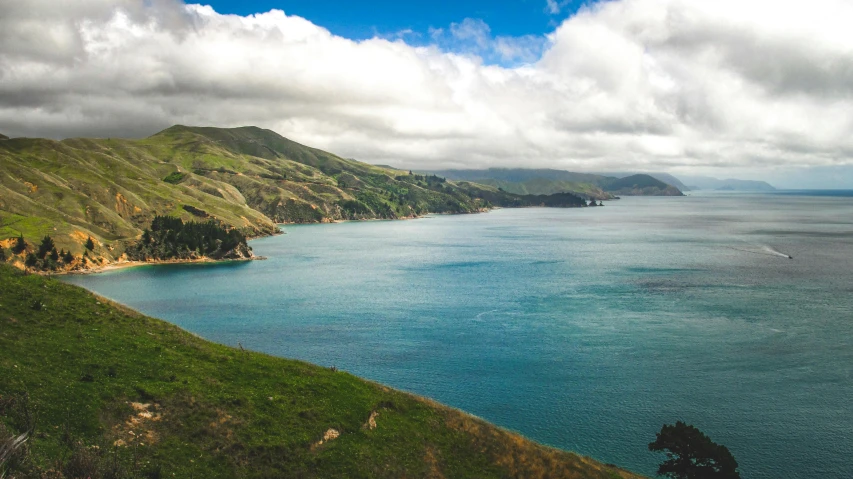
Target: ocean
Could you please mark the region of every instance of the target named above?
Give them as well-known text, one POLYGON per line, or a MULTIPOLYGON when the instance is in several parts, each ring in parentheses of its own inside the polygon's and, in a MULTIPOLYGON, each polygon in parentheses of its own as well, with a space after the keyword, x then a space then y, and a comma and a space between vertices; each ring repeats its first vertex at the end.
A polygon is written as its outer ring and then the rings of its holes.
POLYGON ((853 206, 850 195, 791 192, 784 194, 707 193, 675 198, 627 197, 596 209, 503 209, 476 215, 438 216, 406 221, 376 221, 282 227, 286 234, 252 241, 250 246, 267 260, 236 264, 148 266, 63 279, 172 323, 213 341, 331 366, 454 406, 543 443, 570 450, 653 476, 661 456, 646 450, 662 424, 682 420, 694 425, 733 452, 744 478, 849 478, 853 476, 853 206))

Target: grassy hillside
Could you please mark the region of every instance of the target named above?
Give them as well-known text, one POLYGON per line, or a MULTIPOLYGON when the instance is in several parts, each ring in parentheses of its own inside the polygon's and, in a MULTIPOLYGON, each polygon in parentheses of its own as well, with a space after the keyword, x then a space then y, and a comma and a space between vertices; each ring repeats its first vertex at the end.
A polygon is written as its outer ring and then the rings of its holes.
POLYGON ((471 181, 499 188, 507 192, 522 195, 546 195, 569 192, 590 199, 605 200, 614 197, 601 189, 598 185, 605 177, 598 175, 551 169, 490 168, 485 170, 449 170, 435 171, 434 174, 457 180, 471 181))
POLYGON ((491 179, 479 179, 478 183, 499 188, 507 192, 521 195, 538 194, 543 194, 547 195, 565 192, 570 192, 589 199, 604 200, 612 199, 614 196, 591 183, 586 183, 546 179, 548 178, 534 178, 520 182, 513 182, 491 179))
POLYGON ((625 178, 585 173, 578 173, 560 170, 546 169, 517 169, 492 168, 485 170, 442 170, 433 173, 452 179, 472 181, 502 189, 507 192, 518 194, 551 194, 567 192, 589 199, 604 200, 611 199, 616 195, 667 196, 680 196, 681 192, 678 188, 645 174, 632 175, 625 178))
POLYGON ((544 178, 567 182, 595 184, 602 180, 603 176, 594 174, 571 172, 563 170, 549 169, 500 168, 490 168, 483 170, 445 170, 434 173, 451 178, 457 178, 472 181, 482 178, 489 178, 509 182, 519 183, 534 179, 544 178))
POLYGON ((667 184, 675 187, 681 191, 688 191, 691 189, 680 180, 674 176, 666 173, 649 173, 649 175, 667 184))
MULTIPOLYGON (((646 174, 662 182, 675 187, 683 192, 691 190, 683 182, 671 174, 659 172, 650 172, 646 174)), ((608 172, 601 175, 619 178, 623 178, 639 174, 636 172, 608 172)))
POLYGON ((218 181, 189 174, 180 184, 163 180, 177 170, 176 165, 141 142, 122 140, 92 140, 74 139, 59 142, 41 139, 12 139, 0 142, 0 223, 0 240, 22 234, 30 242, 36 242, 45 235, 54 236, 58 247, 70 249, 76 254, 82 254, 84 241, 90 236, 96 240, 99 255, 113 260, 121 251, 121 244, 112 245, 117 239, 136 238, 157 214, 175 215, 188 220, 196 217, 184 207, 194 208, 254 235, 272 233, 276 226, 264 214, 251 208, 235 187, 218 181))
MULTIPOLYGON (((46 235, 53 236, 57 246, 80 256, 87 237, 95 238, 98 247, 94 253, 109 262, 119 258, 129 242, 135 240, 156 215, 176 216, 185 220, 214 219, 239 230, 250 237, 275 233, 275 223, 297 223, 357 219, 410 217, 428 213, 462 213, 479 211, 494 206, 525 206, 537 204, 538 199, 509 194, 490 187, 469 184, 461 185, 439 178, 369 165, 295 143, 269 130, 251 127, 229 129, 175 126, 142 140, 102 139, 70 139, 61 141, 21 138, 0 141, 0 242, 8 248, 8 239, 22 234, 31 245, 46 235)), ((561 206, 581 206, 579 202, 566 198, 561 206)))
POLYGON ((9 477, 92 478, 283 478, 292 477, 309 478, 435 478, 496 477, 617 479, 640 477, 571 453, 543 447, 459 411, 334 370, 210 343, 171 325, 112 304, 76 287, 35 275, 26 275, 0 264, 0 282, 3 286, 0 314, 0 442, 31 429, 31 440, 7 465, 9 477))
POLYGON ((667 196, 682 196, 682 192, 675 187, 646 174, 637 174, 626 177, 610 179, 603 184, 604 189, 615 194, 628 195, 667 196))

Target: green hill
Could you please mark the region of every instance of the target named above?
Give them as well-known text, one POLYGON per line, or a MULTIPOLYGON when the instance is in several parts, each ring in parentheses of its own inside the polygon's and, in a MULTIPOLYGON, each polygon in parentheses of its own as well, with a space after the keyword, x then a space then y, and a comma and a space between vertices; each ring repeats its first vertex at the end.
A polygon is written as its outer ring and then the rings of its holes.
POLYGON ((496 187, 508 192, 518 194, 550 194, 567 192, 589 199, 604 200, 611 199, 616 195, 661 196, 678 196, 683 195, 678 188, 645 174, 630 175, 624 178, 586 173, 580 173, 550 169, 523 169, 491 168, 484 170, 445 170, 432 172, 451 179, 472 181, 496 187))
POLYGON ((589 199, 604 200, 612 199, 614 196, 606 192, 599 187, 593 184, 558 180, 553 180, 545 178, 535 178, 519 182, 511 182, 507 181, 484 178, 477 180, 478 183, 499 188, 507 192, 521 195, 536 194, 543 194, 547 195, 565 192, 569 192, 589 199))
POLYGON ((461 179, 472 181, 483 178, 489 178, 504 181, 518 183, 540 178, 546 178, 560 181, 580 183, 590 183, 595 184, 601 180, 604 176, 594 174, 570 172, 562 170, 550 169, 501 168, 491 168, 483 170, 450 170, 436 171, 435 173, 448 178, 461 179))
POLYGON ((522 195, 547 195, 566 192, 575 194, 587 199, 606 200, 614 197, 597 186, 605 177, 598 175, 551 169, 490 168, 485 170, 444 170, 431 172, 450 179, 471 181, 499 188, 507 192, 522 195))
POLYGON ((609 192, 619 195, 635 195, 658 196, 683 196, 682 192, 675 187, 646 174, 637 174, 626 177, 610 179, 603 183, 603 188, 609 192))
POLYGON ((0 140, 6 140, 10 138, 2 134, 0 134, 0 140))
POLYGON ((683 192, 691 189, 680 180, 674 176, 670 174, 664 173, 649 173, 649 175, 669 185, 673 186, 677 188, 683 192))
POLYGON ((0 465, 0 477, 8 466, 7 478, 49 477, 54 478, 308 478, 442 478, 634 478, 638 476, 569 452, 546 448, 459 411, 334 370, 210 343, 167 323, 141 315, 97 297, 80 288, 0 265, 3 294, 0 308, 0 443, 29 430, 31 439, 10 462, 0 465))
MULTIPOLYGON (((646 174, 662 182, 675 187, 681 191, 688 191, 691 189, 680 180, 671 174, 659 172, 650 172, 646 174)), ((623 178, 639 174, 636 172, 610 172, 601 174, 604 176, 614 177, 619 178, 623 178)))
MULTIPOLYGON (((81 256, 84 242, 91 236, 98 245, 93 254, 110 263, 120 258, 128 244, 138 238, 156 215, 170 215, 187 220, 213 218, 251 237, 276 233, 275 223, 298 223, 361 219, 410 217, 430 213, 464 213, 480 211, 493 206, 528 206, 542 203, 539 198, 514 195, 493 188, 369 165, 295 143, 269 130, 251 127, 229 129, 175 126, 142 140, 104 139, 69 139, 61 141, 21 138, 0 141, 0 246, 10 247, 9 239, 22 234, 31 246, 47 235, 53 236, 57 247, 81 256)), ((582 206, 579 198, 564 197, 559 206, 582 206)))

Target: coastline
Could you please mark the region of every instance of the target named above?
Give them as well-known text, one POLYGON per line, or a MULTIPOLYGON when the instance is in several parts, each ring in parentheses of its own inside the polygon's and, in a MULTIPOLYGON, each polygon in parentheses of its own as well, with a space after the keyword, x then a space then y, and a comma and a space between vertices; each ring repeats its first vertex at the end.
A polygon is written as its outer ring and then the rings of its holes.
MULTIPOLYGON (((150 261, 118 261, 86 268, 63 271, 34 271, 21 267, 19 263, 12 262, 11 265, 30 274, 37 274, 43 276, 78 275, 95 274, 124 269, 143 266, 178 264, 194 264, 240 262, 259 260, 266 260, 266 257, 253 256, 249 258, 215 260, 207 257, 183 260, 179 259, 150 261)), ((417 215, 393 218, 374 218, 335 220, 301 223, 275 223, 277 228, 273 233, 259 235, 248 238, 249 241, 286 234, 282 227, 298 225, 329 224, 356 222, 389 221, 415 220, 428 218, 435 215, 463 215, 488 213, 495 210, 505 209, 506 207, 495 206, 488 208, 483 208, 475 211, 451 213, 435 212, 428 212, 422 215, 417 215)), ((534 208, 542 206, 520 206, 512 208, 534 208)))
MULTIPOLYGON (((215 260, 207 257, 195 259, 181 260, 135 261, 119 261, 85 269, 81 269, 65 271, 27 271, 28 273, 48 276, 57 275, 76 275, 95 274, 129 268, 152 265, 221 263, 250 261, 259 260, 266 260, 266 257, 253 256, 249 258, 215 260)), ((436 215, 463 215, 488 213, 494 210, 506 209, 505 207, 496 206, 489 208, 485 208, 475 211, 454 213, 428 212, 422 215, 417 215, 394 218, 371 218, 344 220, 334 220, 304 223, 274 223, 278 227, 274 233, 266 235, 260 235, 249 238, 248 241, 286 234, 281 228, 286 226, 320 224, 334 224, 354 222, 389 221, 399 221, 424 219, 436 215)), ((521 206, 513 208, 535 208, 541 206, 521 206)))
MULTIPOLYGON (((143 266, 149 266, 179 264, 207 264, 254 261, 259 260, 264 260, 268 258, 261 256, 253 256, 249 258, 215 260, 207 257, 197 259, 179 260, 135 261, 119 261, 85 269, 62 271, 28 271, 28 273, 46 276, 61 275, 80 275, 95 274, 143 266)), ((438 213, 430 212, 420 215, 392 218, 371 218, 344 220, 335 220, 304 223, 274 223, 278 227, 300 225, 336 224, 354 222, 393 221, 399 221, 425 219, 435 215, 463 215, 488 213, 494 210, 504 209, 505 207, 497 206, 470 212, 448 213, 438 213)), ((281 228, 277 228, 275 232, 267 235, 260 235, 249 238, 248 241, 287 234, 281 228)), ((538 206, 523 206, 518 208, 532 208, 538 206)))
MULTIPOLYGON (((75 275, 81 275, 96 274, 144 266, 150 266, 184 264, 212 264, 236 262, 244 262, 266 260, 265 256, 254 256, 247 258, 217 260, 207 257, 192 259, 180 259, 149 261, 119 261, 86 269, 50 272, 42 271, 30 271, 30 273, 46 276, 75 275)), ((276 223, 276 227, 281 227, 297 225, 324 224, 333 224, 351 222, 374 221, 390 221, 422 219, 434 213, 427 213, 427 215, 413 216, 387 219, 373 218, 349 220, 334 220, 326 222, 298 223, 276 223)), ((278 228, 274 233, 267 235, 260 235, 252 237, 248 241, 287 234, 282 229, 278 228)), ((486 210, 459 214, 467 214, 489 212, 486 210)))
POLYGON ((37 274, 49 276, 72 275, 80 275, 95 274, 136 267, 146 266, 188 264, 215 264, 237 262, 245 262, 263 260, 268 258, 261 256, 254 256, 250 258, 231 259, 215 260, 207 257, 203 258, 187 260, 136 261, 125 261, 107 264, 99 267, 82 270, 76 270, 56 272, 33 272, 37 274))

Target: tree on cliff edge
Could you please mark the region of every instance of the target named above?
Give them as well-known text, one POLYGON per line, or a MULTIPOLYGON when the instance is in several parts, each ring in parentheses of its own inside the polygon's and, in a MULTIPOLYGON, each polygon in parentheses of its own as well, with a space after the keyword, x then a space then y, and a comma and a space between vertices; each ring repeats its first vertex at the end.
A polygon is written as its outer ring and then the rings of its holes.
POLYGON ((675 425, 663 425, 654 442, 650 443, 648 447, 650 451, 666 453, 667 459, 660 464, 657 474, 674 479, 740 479, 737 462, 726 447, 715 443, 707 436, 698 429, 678 420, 675 425))

